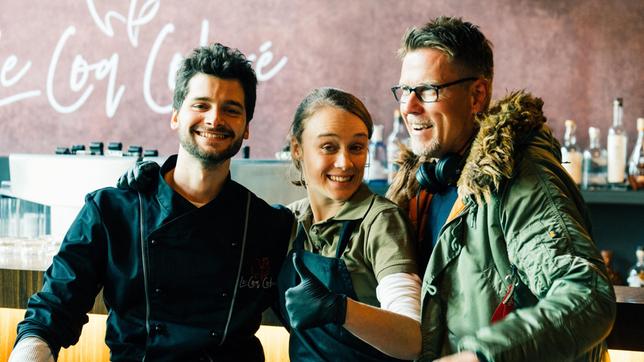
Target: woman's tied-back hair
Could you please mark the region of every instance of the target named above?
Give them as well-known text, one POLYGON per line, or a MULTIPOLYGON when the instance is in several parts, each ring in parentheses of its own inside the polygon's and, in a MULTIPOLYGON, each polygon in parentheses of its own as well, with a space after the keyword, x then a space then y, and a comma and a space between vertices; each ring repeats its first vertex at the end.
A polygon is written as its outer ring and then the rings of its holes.
POLYGON ((253 117, 256 99, 257 78, 251 64, 239 50, 230 48, 219 43, 215 43, 208 46, 196 48, 191 55, 183 60, 181 65, 177 72, 173 101, 173 109, 179 110, 189 90, 188 83, 193 76, 198 73, 202 73, 224 79, 231 80, 237 80, 241 83, 244 93, 244 104, 248 123, 253 117))
MULTIPOLYGON (((303 99, 297 108, 292 122, 290 128, 290 137, 296 140, 298 144, 302 144, 302 135, 304 131, 306 120, 313 116, 319 110, 325 107, 333 107, 354 114, 366 125, 369 139, 373 132, 373 123, 371 115, 363 103, 355 96, 340 89, 328 87, 314 89, 303 99)), ((301 170, 300 160, 293 159, 293 163, 297 170, 301 170)), ((296 181, 292 181, 295 185, 304 186, 303 179, 296 181)))
POLYGON ((469 22, 464 21, 460 18, 446 17, 442 16, 432 20, 422 27, 412 27, 404 34, 401 47, 398 52, 401 58, 411 51, 426 48, 432 48, 440 50, 447 54, 450 60, 464 71, 463 76, 471 76, 484 77, 491 82, 493 78, 493 57, 492 44, 481 32, 479 27, 469 22))

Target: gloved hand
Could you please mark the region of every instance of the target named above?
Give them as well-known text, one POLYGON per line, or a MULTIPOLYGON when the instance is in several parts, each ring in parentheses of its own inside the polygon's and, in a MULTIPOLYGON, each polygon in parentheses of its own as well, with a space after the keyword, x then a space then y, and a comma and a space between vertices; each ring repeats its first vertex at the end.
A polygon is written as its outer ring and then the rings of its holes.
POLYGON ((156 184, 160 167, 156 162, 152 161, 143 160, 141 161, 137 161, 136 164, 120 177, 117 182, 117 187, 120 189, 132 189, 141 192, 145 192, 152 189, 156 184))
POLYGON ((325 324, 332 323, 339 325, 343 325, 346 317, 346 296, 341 294, 336 294, 331 291, 305 266, 301 258, 295 252, 293 255, 293 264, 301 280, 300 284, 290 288, 285 293, 285 305, 292 327, 296 329, 304 329, 321 326, 325 324))

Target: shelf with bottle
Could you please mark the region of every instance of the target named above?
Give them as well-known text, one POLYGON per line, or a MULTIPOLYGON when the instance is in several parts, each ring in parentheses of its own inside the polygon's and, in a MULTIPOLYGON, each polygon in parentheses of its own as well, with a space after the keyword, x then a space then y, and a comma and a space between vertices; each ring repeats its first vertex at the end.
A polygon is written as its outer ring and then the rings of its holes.
POLYGON ((582 196, 587 204, 604 204, 627 205, 644 205, 644 192, 640 191, 628 190, 623 191, 615 190, 581 190, 582 196))
POLYGON ((365 168, 364 179, 367 184, 371 187, 372 186, 387 185, 387 153, 384 141, 384 125, 374 125, 371 139, 369 143, 368 161, 365 168))
POLYGON ((601 132, 599 128, 595 127, 589 127, 588 131, 589 137, 589 144, 588 148, 584 150, 582 158, 582 175, 581 190, 594 190, 607 188, 607 159, 606 150, 602 149, 600 140, 601 132))
POLYGON ((631 287, 644 287, 644 246, 639 245, 636 249, 636 263, 632 266, 628 272, 627 279, 627 284, 631 287))
POLYGON ((637 190, 644 190, 644 118, 638 118, 637 123, 638 137, 628 161, 628 181, 632 189, 637 190))
POLYGON ((562 147, 562 164, 578 184, 576 176, 581 168, 581 182, 580 186, 583 196, 587 203, 598 204, 644 205, 644 180, 644 118, 637 118, 638 137, 630 155, 628 152, 628 138, 623 125, 623 98, 616 98, 613 102, 613 121, 608 133, 606 149, 602 148, 601 141, 601 133, 598 127, 588 127, 589 145, 583 152, 581 166, 575 162, 578 152, 575 135, 575 122, 569 120, 565 121, 564 143, 562 147))
POLYGON ((583 157, 576 143, 576 124, 574 120, 565 120, 564 123, 565 126, 564 143, 561 148, 562 165, 574 182, 579 186, 582 182, 582 161, 583 157))
POLYGON ((400 153, 401 147, 410 147, 410 139, 402 117, 398 109, 397 108, 394 112, 392 132, 388 136, 386 146, 387 151, 388 173, 388 183, 391 184, 399 168, 397 161, 400 153))
POLYGON ((626 186, 627 175, 626 171, 627 167, 628 136, 623 125, 623 98, 616 98, 613 102, 613 122, 608 132, 607 143, 607 180, 609 185, 613 188, 622 188, 626 186))

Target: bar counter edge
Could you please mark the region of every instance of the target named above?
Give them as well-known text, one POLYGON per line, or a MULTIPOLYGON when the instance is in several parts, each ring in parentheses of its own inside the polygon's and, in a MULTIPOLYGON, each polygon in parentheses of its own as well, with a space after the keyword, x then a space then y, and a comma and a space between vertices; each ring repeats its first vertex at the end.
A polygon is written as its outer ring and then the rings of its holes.
MULTIPOLYGON (((611 332, 607 339, 609 348, 614 349, 637 351, 644 351, 644 327, 644 288, 634 288, 623 286, 614 286, 617 299, 617 315, 615 323, 611 332)), ((41 288, 44 272, 40 271, 24 270, 0 269, 0 308, 8 308, 25 309, 29 297, 41 288)), ((270 308, 263 314, 262 325, 281 326, 279 321, 270 308)), ((96 298, 94 306, 90 312, 96 314, 107 314, 101 292, 96 298)))

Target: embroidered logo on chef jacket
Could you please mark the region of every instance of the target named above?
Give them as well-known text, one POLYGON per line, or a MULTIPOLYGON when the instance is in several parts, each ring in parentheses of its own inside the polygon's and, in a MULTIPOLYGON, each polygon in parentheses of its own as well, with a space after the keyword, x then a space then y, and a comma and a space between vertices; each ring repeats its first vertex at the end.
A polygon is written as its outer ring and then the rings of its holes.
POLYGON ((271 270, 270 259, 267 257, 256 258, 251 264, 249 275, 241 275, 239 288, 264 289, 269 288, 276 284, 271 274, 271 270))

